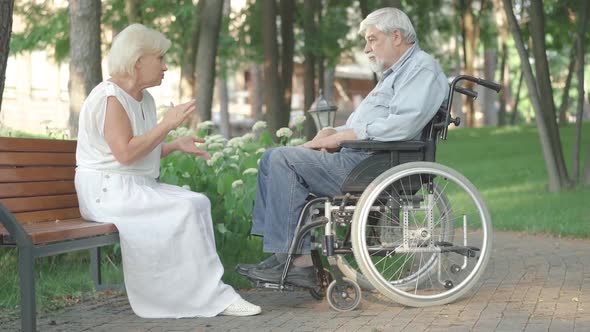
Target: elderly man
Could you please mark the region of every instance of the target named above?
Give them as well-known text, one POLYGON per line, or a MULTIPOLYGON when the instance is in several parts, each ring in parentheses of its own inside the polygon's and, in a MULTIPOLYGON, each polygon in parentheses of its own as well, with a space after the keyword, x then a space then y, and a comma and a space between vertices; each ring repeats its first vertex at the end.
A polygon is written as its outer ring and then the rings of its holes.
MULTIPOLYGON (((361 22, 359 32, 367 40, 364 50, 370 61, 372 70, 382 76, 375 87, 350 116, 343 126, 322 130, 310 141, 300 147, 282 147, 269 150, 261 157, 257 181, 257 193, 253 216, 252 235, 263 236, 263 251, 275 254, 257 264, 242 264, 237 267, 238 272, 251 278, 271 282, 279 282, 286 258, 301 211, 310 193, 320 196, 333 196, 342 194, 340 188, 347 176, 356 165, 370 155, 366 151, 344 148, 338 152, 334 152, 342 141, 353 140, 403 141, 419 138, 422 129, 433 117, 447 96, 448 88, 447 78, 438 64, 432 57, 419 48, 414 28, 406 14, 395 8, 382 8, 371 13, 361 22)), ((287 282, 304 287, 314 287, 314 273, 308 249, 304 249, 304 253, 295 259, 287 277, 287 282)))

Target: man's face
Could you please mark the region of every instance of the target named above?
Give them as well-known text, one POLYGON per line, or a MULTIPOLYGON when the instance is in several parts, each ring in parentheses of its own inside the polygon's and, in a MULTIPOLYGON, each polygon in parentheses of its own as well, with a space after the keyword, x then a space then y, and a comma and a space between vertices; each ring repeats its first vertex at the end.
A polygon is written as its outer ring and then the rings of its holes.
POLYGON ((393 65, 399 58, 397 47, 401 41, 401 36, 398 30, 391 34, 387 34, 379 30, 373 26, 369 26, 365 32, 365 36, 366 44, 364 50, 370 61, 371 69, 375 72, 382 72, 393 65))

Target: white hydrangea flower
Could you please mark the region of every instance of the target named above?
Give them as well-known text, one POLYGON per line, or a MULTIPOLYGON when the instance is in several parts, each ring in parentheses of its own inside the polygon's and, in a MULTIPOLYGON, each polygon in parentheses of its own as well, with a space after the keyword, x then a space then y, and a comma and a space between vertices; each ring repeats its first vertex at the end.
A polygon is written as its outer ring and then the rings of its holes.
POLYGON ((227 140, 220 134, 215 134, 213 135, 208 136, 204 139, 208 142, 224 142, 227 140))
POLYGON ((233 163, 232 163, 228 165, 228 167, 236 169, 238 171, 240 170, 239 166, 237 164, 233 163))
POLYGON ((208 166, 213 166, 215 162, 215 160, 211 159, 207 160, 206 162, 208 166))
POLYGON ((307 141, 305 139, 301 138, 292 138, 288 143, 289 146, 298 146, 303 144, 307 141))
POLYGON ((220 149, 224 148, 224 144, 222 143, 212 143, 208 145, 208 148, 212 150, 220 149))
POLYGON ((253 125, 252 130, 255 131, 259 131, 267 128, 267 123, 264 121, 258 121, 253 125))
POLYGON ((255 137, 256 136, 252 133, 247 133, 242 136, 243 141, 248 142, 253 141, 255 137))
POLYGON ((184 172, 182 175, 183 178, 190 178, 190 174, 188 172, 184 172))
POLYGON ((305 121, 305 119, 306 119, 304 115, 299 115, 293 118, 293 125, 296 126, 302 125, 305 121))
POLYGON ((240 179, 236 180, 232 183, 232 188, 235 189, 239 187, 243 186, 243 181, 240 179))
POLYGON ((285 127, 278 129, 276 133, 276 136, 280 138, 282 137, 286 137, 287 138, 291 137, 293 133, 292 130, 286 127, 285 127))
POLYGON ((197 130, 205 130, 213 128, 214 124, 212 121, 202 121, 204 122, 200 122, 197 126, 197 130))
POLYGON ((257 160, 257 165, 261 164, 260 163, 260 159, 257 160))
POLYGON ((262 148, 264 147, 260 148, 256 151, 256 154, 264 154, 262 153, 266 152, 266 148, 262 148))
POLYGON ((255 168, 250 168, 246 169, 242 174, 244 175, 251 174, 257 174, 258 170, 255 168))
POLYGON ((186 185, 182 185, 182 188, 189 190, 191 190, 190 186, 185 184, 186 185))
POLYGON ((244 143, 243 139, 240 137, 235 137, 231 139, 230 139, 227 143, 228 146, 237 148, 239 147, 243 147, 244 143))
POLYGON ((221 151, 225 154, 233 154, 234 150, 232 149, 234 148, 228 147, 225 148, 221 151))
POLYGON ((239 155, 233 155, 228 158, 235 160, 239 160, 239 155))

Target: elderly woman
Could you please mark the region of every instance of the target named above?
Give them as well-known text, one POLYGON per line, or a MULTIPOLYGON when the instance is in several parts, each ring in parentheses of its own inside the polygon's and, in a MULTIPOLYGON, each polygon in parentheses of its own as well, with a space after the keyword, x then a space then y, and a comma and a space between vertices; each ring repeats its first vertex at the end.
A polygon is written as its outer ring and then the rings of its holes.
POLYGON ((241 316, 257 315, 261 308, 244 300, 232 288, 222 282, 223 268, 216 252, 210 210, 210 202, 206 196, 178 187, 157 182, 160 159, 174 151, 180 151, 208 159, 207 153, 196 148, 194 143, 201 141, 193 137, 184 137, 169 143, 163 142, 168 133, 179 125, 195 108, 195 101, 170 106, 163 119, 157 124, 156 105, 147 88, 160 85, 167 67, 163 56, 172 43, 160 33, 135 23, 119 33, 114 40, 108 58, 110 79, 96 86, 83 104, 80 115, 77 154, 77 165, 75 182, 82 216, 93 221, 115 223, 119 231, 126 289, 131 307, 138 316, 149 318, 211 317, 219 314, 241 316))

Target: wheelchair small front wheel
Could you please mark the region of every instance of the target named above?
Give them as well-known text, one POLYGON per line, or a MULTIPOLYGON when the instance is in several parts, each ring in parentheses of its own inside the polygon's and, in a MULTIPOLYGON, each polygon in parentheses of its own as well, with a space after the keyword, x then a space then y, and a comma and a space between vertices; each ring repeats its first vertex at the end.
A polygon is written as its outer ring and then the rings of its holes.
POLYGON ((331 282, 327 290, 327 299, 329 304, 334 310, 342 312, 351 311, 355 309, 360 304, 361 296, 361 289, 357 283, 347 278, 342 278, 341 282, 334 280, 331 282))
POLYGON ((492 237, 491 218, 482 198, 470 181, 453 169, 436 163, 426 162, 410 162, 393 167, 376 178, 361 195, 354 213, 351 228, 351 239, 354 256, 362 273, 373 286, 384 295, 401 304, 418 307, 447 304, 460 297, 473 287, 483 273, 491 253, 492 237), (375 222, 375 213, 380 214, 379 222, 375 222))

